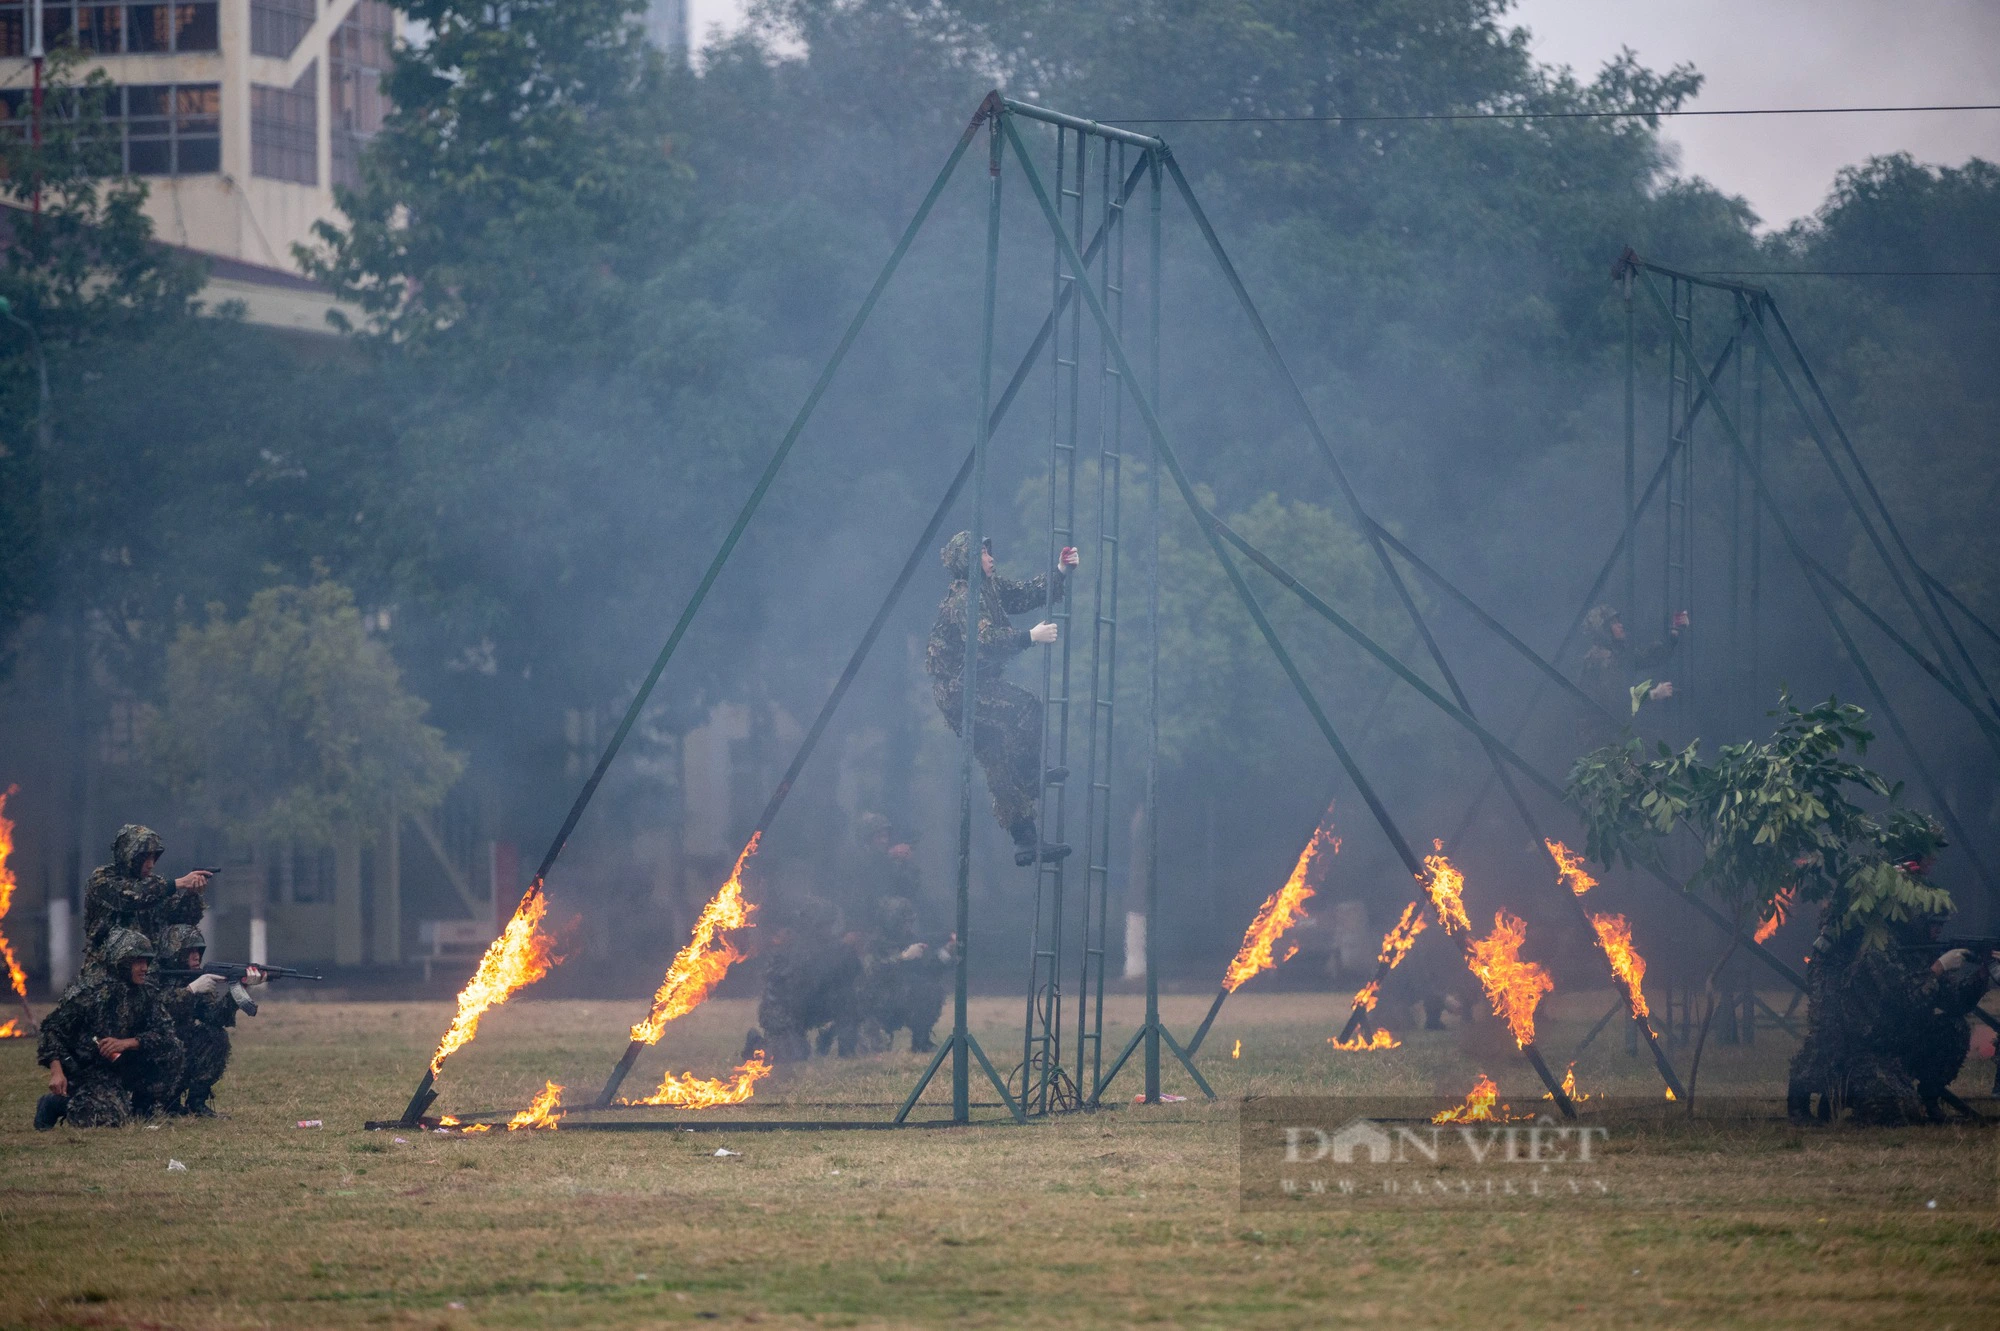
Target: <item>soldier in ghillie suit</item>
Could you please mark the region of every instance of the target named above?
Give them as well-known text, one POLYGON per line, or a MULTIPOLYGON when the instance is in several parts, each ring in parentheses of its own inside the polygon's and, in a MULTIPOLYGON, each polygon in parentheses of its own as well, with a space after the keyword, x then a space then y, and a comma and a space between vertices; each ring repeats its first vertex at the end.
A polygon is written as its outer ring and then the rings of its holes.
POLYGON ((793 903, 783 914, 788 917, 772 932, 767 950, 764 989, 758 1011, 758 1027, 745 1034, 744 1057, 762 1049, 774 1063, 806 1061, 811 1053, 816 1032, 821 1055, 835 1049, 844 1058, 857 1053, 861 1017, 858 986, 863 967, 856 940, 842 935, 838 912, 825 901, 809 896, 793 903))
POLYGON ((152 872, 164 849, 161 839, 148 827, 127 824, 120 829, 112 845, 113 862, 92 872, 85 893, 83 982, 95 979, 109 935, 120 929, 136 931, 154 947, 162 945, 167 928, 176 924, 198 925, 205 909, 202 894, 211 874, 197 869, 172 882, 152 872))
MULTIPOLYGON (((1579 720, 1579 738, 1587 750, 1615 742, 1623 724, 1633 716, 1632 690, 1642 675, 1670 659, 1690 621, 1685 609, 1673 615, 1666 637, 1645 648, 1635 648, 1628 637, 1618 609, 1600 604, 1589 611, 1583 624, 1591 644, 1582 661, 1577 685, 1610 716, 1591 714, 1579 720)), ((1654 684, 1644 700, 1661 701, 1672 697, 1675 689, 1670 680, 1654 684)))
POLYGON ((946 978, 955 959, 953 939, 941 945, 928 944, 919 937, 915 904, 902 897, 888 897, 879 902, 875 928, 868 941, 862 990, 867 1019, 884 1036, 884 1046, 892 1045, 897 1030, 908 1029, 912 1052, 929 1052, 934 1049, 933 1032, 945 1006, 946 978))
MULTIPOLYGON (((1845 1111, 1864 1124, 1893 1125, 1941 1120, 1940 1098, 1965 1063, 1969 1043, 1966 1019, 1991 982, 1990 959, 1937 942, 1942 917, 1931 916, 1890 923, 1887 945, 1866 946, 1866 931, 1859 926, 1839 927, 1839 912, 1829 907, 1811 951, 1808 968, 1809 1029, 1789 1068, 1788 1113, 1796 1121, 1830 1121, 1845 1111)), ((1943 838, 1926 819, 1905 834, 1926 844, 1903 848, 1897 861, 1904 872, 1922 878, 1943 838)))
MULTIPOLYGON (((1065 772, 1044 772, 1041 760, 1043 704, 1039 697, 1001 678, 1007 664, 1031 645, 1055 643, 1058 626, 1046 620, 1030 629, 1015 629, 1009 617, 1062 599, 1067 576, 1080 562, 1073 546, 1062 549, 1055 573, 1021 581, 996 577, 990 541, 981 550, 981 589, 976 635, 979 646, 973 749, 984 770, 996 817, 1015 843, 1017 865, 1057 859, 1069 854, 1068 846, 1041 843, 1036 822, 1042 785, 1064 779, 1065 772)), ((965 652, 968 618, 970 533, 960 531, 942 548, 941 557, 954 582, 942 602, 929 640, 926 665, 936 703, 954 734, 961 733, 965 652)))
MULTIPOLYGON (((226 1068, 231 1048, 229 1032, 240 1010, 254 1016, 256 1008, 245 989, 211 973, 162 976, 162 999, 185 1051, 183 1074, 166 1103, 167 1112, 212 1118, 208 1100, 226 1068)), ((167 930, 162 950, 165 965, 194 973, 201 968, 207 947, 203 934, 193 925, 173 925, 167 930)), ((245 974, 244 985, 263 984, 263 975, 253 967, 245 974)))
POLYGON ((49 1069, 49 1093, 37 1107, 36 1126, 45 1129, 64 1117, 75 1127, 117 1126, 165 1107, 181 1076, 184 1054, 171 1019, 148 973, 156 952, 149 940, 133 929, 113 929, 101 953, 102 976, 65 996, 42 1023, 37 1062, 49 1069))

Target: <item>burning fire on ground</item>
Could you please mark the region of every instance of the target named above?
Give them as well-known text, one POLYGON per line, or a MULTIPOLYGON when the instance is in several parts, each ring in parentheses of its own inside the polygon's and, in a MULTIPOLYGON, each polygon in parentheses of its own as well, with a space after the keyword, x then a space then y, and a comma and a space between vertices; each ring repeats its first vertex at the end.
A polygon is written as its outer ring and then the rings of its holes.
POLYGON ((1226 971, 1222 988, 1232 993, 1250 978, 1287 960, 1298 951, 1295 946, 1281 958, 1273 959, 1273 950, 1277 941, 1294 923, 1306 917, 1303 902, 1315 894, 1307 879, 1312 864, 1324 844, 1330 846, 1332 853, 1338 853, 1340 843, 1323 822, 1305 847, 1286 882, 1263 903, 1246 932, 1241 947, 1226 971))
POLYGON ((739 1065, 728 1078, 702 1079, 691 1073, 675 1074, 669 1071, 654 1094, 643 1099, 620 1101, 627 1105, 670 1106, 683 1109, 700 1109, 743 1103, 751 1098, 755 1083, 772 1072, 772 1065, 765 1060, 762 1051, 758 1051, 750 1060, 739 1065))
POLYGON ((28 1032, 20 1027, 18 1019, 9 1018, 6 1022, 0 1024, 0 1039, 27 1038, 28 1032))
POLYGON ((1557 864, 1560 878, 1573 894, 1580 897, 1599 884, 1596 879, 1584 868, 1585 858, 1569 849, 1562 841, 1545 838, 1545 845, 1557 864))
MULTIPOLYGON (((657 991, 649 1015, 631 1028, 631 1039, 650 1045, 658 1042, 667 1024, 699 1005, 727 973, 729 967, 745 957, 725 935, 725 931, 748 926, 755 907, 743 900, 742 877, 746 862, 757 853, 762 833, 755 833, 737 859, 728 879, 703 909, 694 926, 689 943, 682 948, 668 968, 657 991)), ((668 1088, 663 1084, 660 1094, 665 1094, 668 1088)))
POLYGON ((1241 1050, 1242 1044, 1240 1038, 1234 1042, 1231 1055, 1232 1059, 1240 1059, 1241 1050))
POLYGON ((516 1114, 507 1124, 507 1131, 527 1129, 556 1129, 558 1125, 556 1111, 560 1108, 562 1087, 550 1080, 536 1097, 528 1108, 516 1114))
POLYGON ((1423 886, 1442 927, 1448 936, 1471 928, 1463 903, 1464 876, 1442 852, 1442 840, 1434 839, 1434 854, 1423 859, 1427 875, 1423 881, 1423 886))
POLYGON ((503 1003, 517 991, 543 977, 559 959, 551 953, 555 939, 540 929, 546 910, 546 900, 540 889, 528 893, 501 935, 487 949, 476 972, 458 996, 458 1012, 429 1065, 432 1074, 437 1076, 448 1056, 473 1039, 483 1013, 503 1003))
POLYGON ((1474 939, 1467 948, 1468 967, 1480 981, 1496 1014, 1506 1022, 1518 1045, 1524 1047, 1535 1040, 1534 1014, 1542 995, 1553 990, 1553 982, 1547 971, 1537 963, 1520 961, 1519 952, 1525 941, 1525 921, 1504 911, 1496 913, 1493 931, 1483 939, 1474 939))
MULTIPOLYGON (((1566 1070, 1562 1083, 1562 1090, 1566 1098, 1573 1103, 1581 1103, 1592 1098, 1590 1094, 1578 1091, 1574 1074, 1574 1063, 1572 1062, 1566 1070)), ((1555 1099, 1552 1093, 1544 1092, 1543 1098, 1549 1100, 1555 1099)))
POLYGON ((1631 1011, 1635 1018, 1646 1018, 1649 1010, 1641 988, 1647 963, 1633 946, 1630 928, 1624 916, 1614 914, 1589 916, 1600 945, 1616 974, 1628 991, 1631 1011))
MULTIPOLYGON (((1796 898, 1796 887, 1788 886, 1779 891, 1771 906, 1770 912, 1754 932, 1753 939, 1758 944, 1766 943, 1786 921, 1796 898)), ((5 825, 0 823, 0 833, 4 833, 5 825)), ((0 889, 4 889, 4 882, 0 882, 0 889)))
POLYGON ((1337 1050, 1352 1052, 1364 1052, 1394 1049, 1402 1046, 1387 1029, 1377 1028, 1371 1035, 1365 1037, 1358 1033, 1351 1039, 1343 1041, 1337 1037, 1329 1037, 1328 1043, 1337 1050))
MULTIPOLYGON (((0 794, 0 921, 4 921, 10 907, 13 893, 17 885, 15 877, 8 865, 13 849, 14 823, 5 817, 5 804, 8 797, 15 793, 16 788, 11 786, 0 794)), ((26 977, 4 932, 0 930, 0 960, 4 960, 10 983, 16 995, 26 1001, 26 977)), ((15 1024, 11 1019, 5 1028, 0 1028, 0 1036, 7 1036, 15 1024)))
POLYGON ((1436 1124, 1455 1123, 1501 1123, 1510 1121, 1512 1117, 1509 1106, 1497 1103, 1497 1084, 1482 1072, 1476 1079, 1463 1104, 1435 1114, 1431 1121, 1436 1124))

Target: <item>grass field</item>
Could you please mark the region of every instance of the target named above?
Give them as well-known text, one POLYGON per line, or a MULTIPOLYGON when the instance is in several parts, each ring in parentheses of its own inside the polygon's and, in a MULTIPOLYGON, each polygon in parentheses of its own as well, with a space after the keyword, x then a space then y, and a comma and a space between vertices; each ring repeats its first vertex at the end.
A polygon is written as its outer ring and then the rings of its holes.
MULTIPOLYGON (((1412 1035, 1394 1052, 1341 1055, 1324 1045, 1335 1003, 1324 996, 1244 994, 1230 1002, 1202 1059, 1223 1101, 1134 1107, 1135 1078, 1122 1077, 1108 1110, 1029 1125, 904 1132, 663 1133, 497 1132, 474 1138, 362 1131, 362 1121, 399 1113, 448 1014, 444 1005, 275 1002, 239 1028, 236 1060, 217 1097, 226 1120, 35 1135, 28 1123, 39 1086, 30 1041, 0 1042, 0 1325, 33 1327, 640 1326, 715 1320, 791 1325, 1607 1326, 1989 1326, 2000 1287, 2000 1139, 1984 1128, 1797 1131, 1778 1123, 1612 1134, 1606 1161, 1643 1201, 1585 1208, 1467 1203, 1368 1209, 1246 1209, 1239 1203, 1237 1113, 1243 1097, 1372 1091, 1453 1103, 1483 1067, 1518 1108, 1540 1093, 1509 1044, 1454 1032, 1412 1035)), ((522 1001, 498 1012, 448 1070, 438 1108, 460 1114, 523 1107, 548 1077, 588 1099, 623 1045, 624 1005, 522 1001)), ((922 1060, 900 1052, 778 1074, 729 1117, 888 1117, 922 1060)), ((643 1092, 667 1065, 717 1076, 732 1066, 750 1006, 716 1000, 677 1025, 631 1080, 643 1092)), ((1791 1040, 1768 1031, 1751 1047, 1711 1047, 1701 1079, 1706 1091, 1777 1095, 1791 1040)), ((1650 1066, 1606 1037, 1576 1065, 1583 1089, 1661 1096, 1650 1066)), ((1019 1002, 978 1000, 974 1028, 1003 1070, 1019 1059, 1019 1002)), ((1541 1021, 1546 1050, 1571 1050, 1604 1002, 1571 994, 1541 1021)), ((1168 999, 1169 1023, 1191 1031, 1205 1000, 1168 999)), ((1117 999, 1110 1027, 1128 1029, 1137 1000, 1117 999)), ((1977 1064, 1958 1089, 1981 1093, 1991 1065, 1977 1064)))

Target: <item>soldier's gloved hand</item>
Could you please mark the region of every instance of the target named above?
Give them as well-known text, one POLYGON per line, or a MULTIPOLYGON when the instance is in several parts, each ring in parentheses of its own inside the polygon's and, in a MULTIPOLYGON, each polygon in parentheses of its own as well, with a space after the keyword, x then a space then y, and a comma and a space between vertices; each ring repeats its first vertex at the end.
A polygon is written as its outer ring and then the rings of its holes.
POLYGON ((241 981, 243 985, 252 987, 268 983, 268 978, 264 972, 256 966, 247 966, 241 981))
POLYGON ((1969 963, 1971 959, 1971 951, 1965 948, 1956 948, 1947 952, 1932 964, 1932 973, 1940 975, 1955 971, 1969 963))
POLYGON ((921 942, 909 944, 899 955, 900 959, 906 961, 912 961, 922 958, 927 950, 927 945, 921 942))
POLYGON ((1677 633, 1684 630, 1689 626, 1690 620, 1689 612, 1685 609, 1676 612, 1672 618, 1670 626, 1671 631, 1677 633))
POLYGON ((1059 634, 1058 626, 1053 621, 1046 621, 1033 627, 1028 631, 1031 643, 1039 645, 1048 645, 1057 642, 1059 634))
POLYGON ((1060 552, 1058 558, 1058 568, 1065 576, 1074 571, 1080 565, 1080 558, 1077 548, 1066 546, 1060 552))
POLYGON ((201 974, 187 985, 189 992, 199 995, 206 996, 225 987, 225 977, 214 974, 201 974))

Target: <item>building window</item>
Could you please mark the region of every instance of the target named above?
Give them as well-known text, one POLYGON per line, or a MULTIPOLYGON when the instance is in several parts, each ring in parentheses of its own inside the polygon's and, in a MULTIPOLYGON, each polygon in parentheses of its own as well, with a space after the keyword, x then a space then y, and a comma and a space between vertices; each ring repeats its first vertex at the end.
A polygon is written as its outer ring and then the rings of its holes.
MULTIPOLYGON (((105 128, 117 151, 117 169, 132 175, 189 175, 220 171, 220 95, 218 84, 163 84, 116 87, 105 90, 69 89, 46 100, 42 114, 49 119, 77 119, 80 99, 101 105, 105 128)), ((31 110, 26 89, 0 90, 0 129, 25 135, 31 110)))
POLYGON ((318 184, 317 88, 318 66, 314 60, 290 89, 251 84, 251 121, 252 173, 257 176, 311 185, 318 184))
POLYGON ((353 188, 360 184, 360 157, 363 146, 381 129, 387 114, 387 101, 380 84, 388 68, 394 21, 393 9, 381 0, 360 0, 331 37, 328 54, 332 184, 353 188))
MULTIPOLYGON (((97 54, 200 52, 219 51, 218 2, 170 4, 150 3, 93 3, 87 0, 44 0, 44 43, 49 50, 72 42, 81 50, 97 54)), ((33 0, 0 0, 0 56, 20 56, 26 53, 26 13, 33 0)))
POLYGON ((253 54, 288 58, 304 38, 315 20, 317 12, 317 0, 250 0, 251 48, 253 54))

